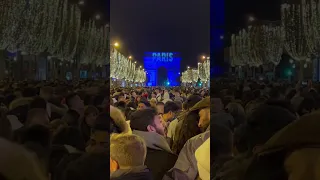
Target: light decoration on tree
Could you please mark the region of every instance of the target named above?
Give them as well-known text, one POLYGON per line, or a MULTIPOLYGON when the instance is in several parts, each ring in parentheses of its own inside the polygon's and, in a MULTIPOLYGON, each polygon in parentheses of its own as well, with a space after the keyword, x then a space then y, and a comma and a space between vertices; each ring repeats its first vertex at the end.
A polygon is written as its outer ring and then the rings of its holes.
POLYGON ((198 69, 189 69, 187 70, 183 72, 182 71, 181 81, 184 83, 188 83, 197 82, 199 79, 199 74, 198 69))
POLYGON ((6 50, 10 52, 16 52, 18 46, 20 42, 21 34, 23 34, 24 30, 24 28, 23 24, 25 23, 25 19, 28 15, 30 11, 25 7, 27 6, 26 1, 16 0, 4 0, 4 7, 6 7, 9 9, 3 9, 8 13, 5 17, 7 18, 1 17, 1 21, 7 21, 7 23, 5 23, 7 26, 3 32, 3 37, 5 42, 6 50))
POLYGON ((198 76, 202 81, 207 82, 210 78, 210 59, 205 60, 204 62, 200 63, 198 63, 198 74, 199 74, 198 76))
POLYGON ((255 26, 249 26, 247 30, 246 36, 244 37, 247 45, 248 47, 248 52, 247 50, 248 56, 248 64, 249 66, 258 67, 263 64, 263 58, 261 52, 263 49, 263 44, 261 40, 261 26, 257 25, 253 25, 255 26))
POLYGON ((302 15, 303 19, 302 18, 303 26, 303 31, 305 32, 305 36, 309 49, 310 53, 317 55, 315 56, 320 56, 320 1, 318 0, 301 0, 302 11, 302 15))
POLYGON ((141 83, 146 81, 146 73, 143 69, 139 68, 136 68, 136 64, 127 57, 126 57, 114 48, 111 49, 110 66, 110 77, 113 78, 119 79, 123 79, 130 82, 134 82, 141 83))
POLYGON ((270 62, 277 66, 280 62, 283 53, 284 47, 284 40, 285 36, 284 35, 284 31, 283 27, 272 23, 270 25, 270 23, 262 26, 261 38, 260 40, 262 44, 262 47, 260 52, 262 55, 265 63, 269 63, 270 62))
POLYGON ((302 12, 303 10, 301 5, 297 4, 282 4, 281 9, 281 16, 282 26, 284 30, 285 34, 284 47, 286 51, 294 60, 299 61, 305 61, 308 57, 310 54, 307 41, 306 39, 306 35, 304 31, 302 12))

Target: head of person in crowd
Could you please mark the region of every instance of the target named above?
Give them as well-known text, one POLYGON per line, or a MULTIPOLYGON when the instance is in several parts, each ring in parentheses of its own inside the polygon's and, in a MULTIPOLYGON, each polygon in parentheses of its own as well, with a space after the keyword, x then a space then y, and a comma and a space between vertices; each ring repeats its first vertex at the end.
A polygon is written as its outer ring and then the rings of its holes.
POLYGON ((116 97, 117 102, 121 102, 121 101, 125 102, 126 101, 125 96, 125 94, 121 92, 122 93, 119 93, 116 97))
POLYGON ((178 113, 180 109, 178 105, 175 102, 169 101, 165 103, 164 108, 163 120, 166 122, 170 122, 176 118, 177 114, 178 113))
POLYGON ((150 103, 144 98, 140 98, 142 99, 138 102, 138 110, 146 109, 151 107, 150 103))
POLYGON ((60 129, 68 126, 67 122, 64 121, 60 119, 56 119, 50 122, 50 130, 53 135, 57 133, 60 129))
POLYGON ((245 123, 246 117, 245 111, 243 107, 240 103, 234 102, 232 102, 227 105, 225 111, 226 109, 226 112, 231 114, 233 118, 235 123, 234 124, 234 128, 238 127, 241 124, 245 123))
POLYGON ((157 110, 151 109, 142 109, 144 110, 139 110, 133 113, 131 117, 130 126, 132 130, 143 131, 152 132, 165 136, 165 127, 164 127, 160 117, 156 111, 157 110))
POLYGON ((198 127, 202 129, 204 131, 209 127, 210 121, 210 97, 206 97, 193 106, 190 110, 191 111, 198 111, 199 116, 200 118, 198 123, 198 127))
POLYGON ((30 87, 27 87, 23 89, 22 94, 23 97, 33 97, 37 96, 37 93, 35 89, 30 87))
POLYGON ((42 108, 46 110, 50 119, 51 115, 51 107, 45 99, 40 97, 35 97, 31 103, 29 105, 29 109, 40 108, 42 108))
POLYGON ((233 153, 233 134, 231 130, 227 127, 223 125, 219 124, 212 122, 214 123, 211 123, 212 134, 211 135, 212 149, 211 154, 214 162, 219 161, 219 158, 230 157, 232 157, 233 153))
POLYGON ((130 179, 129 177, 134 176, 142 176, 139 178, 151 177, 151 173, 147 169, 147 168, 144 164, 146 158, 147 150, 145 141, 140 137, 136 135, 130 134, 132 135, 126 134, 121 134, 117 135, 112 135, 110 139, 110 165, 111 179, 115 178, 130 179), (129 171, 129 173, 121 173, 121 171, 129 171))
POLYGON ((34 154, 27 150, 21 146, 13 143, 9 141, 2 138, 0 138, 0 157, 1 161, 0 166, 0 178, 2 177, 6 180, 20 179, 29 180, 47 180, 48 178, 48 174, 46 174, 44 170, 41 168, 41 164, 34 154))
POLYGON ((28 111, 27 117, 25 125, 28 126, 37 125, 42 125, 48 127, 49 127, 49 122, 50 122, 48 114, 46 110, 44 109, 36 108, 28 111))
MULTIPOLYGON (((90 139, 86 148, 86 152, 91 153, 107 153, 109 150, 109 137, 110 135, 112 130, 116 129, 120 131, 120 129, 117 125, 117 128, 113 127, 114 123, 115 122, 111 120, 112 119, 109 113, 105 112, 106 113, 100 113, 97 118, 94 125, 91 130, 90 139), (109 123, 107 120, 110 119, 109 123)), ((109 111, 113 111, 111 107, 109 111)), ((120 111, 119 114, 123 114, 120 111)), ((125 122, 122 124, 126 125, 125 122)))
POLYGON ((79 158, 74 161, 73 161, 68 165, 63 174, 62 180, 90 180, 88 179, 95 180, 104 180, 110 178, 109 170, 108 167, 109 165, 107 159, 109 158, 107 154, 103 153, 86 153, 79 158))
POLYGON ((53 136, 52 143, 52 144, 57 145, 65 145, 70 146, 74 148, 79 151, 84 151, 85 149, 85 141, 82 134, 78 128, 72 127, 64 127, 60 129, 59 129, 57 133, 53 136))
POLYGON ((164 103, 162 102, 157 102, 156 107, 158 114, 162 114, 160 115, 164 114, 164 103))
POLYGON ((299 116, 302 116, 306 114, 310 113, 314 111, 318 108, 317 105, 317 104, 314 98, 310 97, 304 97, 302 101, 298 107, 297 114, 298 112, 299 116))
POLYGON ((185 110, 189 110, 191 108, 197 103, 202 100, 202 97, 198 95, 191 95, 187 98, 185 106, 185 110))
POLYGON ((97 117, 99 113, 99 110, 94 106, 90 105, 86 107, 84 113, 84 121, 88 126, 93 127, 94 124, 97 117))
POLYGON ((39 96, 47 101, 48 101, 53 98, 53 93, 54 91, 52 87, 46 86, 44 88, 43 86, 40 90, 39 96))
POLYGON ((73 94, 69 94, 66 98, 65 100, 66 102, 66 106, 67 104, 68 108, 76 111, 79 113, 80 117, 83 117, 84 113, 83 115, 84 109, 84 103, 83 101, 78 94, 74 93, 71 93, 73 94))
POLYGON ((150 104, 152 108, 156 108, 157 102, 156 98, 152 98, 150 101, 150 104))
POLYGON ((71 109, 69 110, 68 110, 62 118, 63 121, 67 122, 67 123, 69 126, 78 127, 80 123, 80 113, 79 115, 78 111, 71 109))
POLYGON ((256 148, 260 148, 265 142, 277 132, 298 118, 293 113, 286 109, 282 107, 264 104, 260 106, 248 117, 246 125, 246 136, 249 151, 256 148))
POLYGON ((131 131, 131 130, 128 124, 124 115, 118 108, 111 106, 110 107, 110 125, 109 130, 110 128, 110 134, 115 133, 130 133, 131 131))

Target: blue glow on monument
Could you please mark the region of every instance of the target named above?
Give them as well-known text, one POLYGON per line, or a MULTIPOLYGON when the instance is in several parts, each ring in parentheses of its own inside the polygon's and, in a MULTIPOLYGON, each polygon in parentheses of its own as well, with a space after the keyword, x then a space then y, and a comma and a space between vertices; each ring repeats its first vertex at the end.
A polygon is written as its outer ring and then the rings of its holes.
POLYGON ((148 72, 147 77, 147 81, 146 85, 149 86, 166 86, 164 85, 171 86, 180 86, 180 66, 181 58, 179 53, 173 52, 146 52, 144 58, 144 67, 147 72, 148 72))

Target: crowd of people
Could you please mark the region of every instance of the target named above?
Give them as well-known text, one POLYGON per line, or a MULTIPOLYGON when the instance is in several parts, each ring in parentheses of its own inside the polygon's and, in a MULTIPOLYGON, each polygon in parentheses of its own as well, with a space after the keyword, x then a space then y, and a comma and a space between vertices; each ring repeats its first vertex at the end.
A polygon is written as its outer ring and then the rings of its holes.
POLYGON ((106 81, 87 81, 74 82, 36 82, 26 81, 16 82, 4 81, 0 82, 0 162, 0 180, 103 180, 107 179, 120 180, 136 180, 210 179, 210 98, 208 89, 186 88, 181 87, 173 88, 110 88, 106 81))
POLYGON ((262 180, 320 180, 318 170, 320 149, 318 137, 320 126, 320 110, 320 84, 304 83, 299 82, 295 84, 280 82, 256 81, 232 81, 220 80, 211 83, 211 88, 178 87, 160 87, 110 88, 105 81, 84 81, 75 83, 59 82, 0 82, 0 162, 0 179, 7 180, 94 180, 110 179, 115 180, 262 180))
POLYGON ((256 81, 222 81, 216 81, 211 84, 211 93, 212 117, 211 154, 212 158, 211 167, 211 179, 216 180, 314 180, 320 179, 318 168, 320 164, 319 158, 320 152, 319 145, 320 111, 318 111, 320 104, 320 86, 311 82, 299 82, 295 84, 282 82, 256 81))
POLYGON ((209 90, 205 88, 188 88, 182 87, 168 88, 158 87, 156 88, 115 88, 111 90, 111 108, 110 115, 114 124, 109 126, 111 127, 110 152, 110 179, 115 180, 194 180, 199 179, 206 180, 210 179, 210 101, 209 90))
POLYGON ((0 124, 0 180, 50 180, 104 180, 109 178, 109 121, 109 88, 107 83, 101 81, 65 82, 0 82, 0 100, 1 106, 0 111, 1 115, 0 124))

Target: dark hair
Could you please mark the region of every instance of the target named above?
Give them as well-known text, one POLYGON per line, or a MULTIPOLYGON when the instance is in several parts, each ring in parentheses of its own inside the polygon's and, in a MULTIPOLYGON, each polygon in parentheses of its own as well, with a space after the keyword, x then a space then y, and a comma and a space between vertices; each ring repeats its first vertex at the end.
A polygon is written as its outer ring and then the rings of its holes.
POLYGON ((33 88, 28 88, 30 87, 26 88, 22 91, 22 96, 25 97, 33 97, 37 95, 36 92, 37 91, 33 88))
POLYGON ((164 105, 164 104, 161 100, 159 103, 158 101, 156 105, 164 105))
POLYGON ((71 126, 78 127, 80 123, 79 121, 80 115, 77 111, 71 109, 70 108, 62 118, 63 120, 67 122, 69 126, 71 126))
POLYGON ((213 123, 211 125, 212 130, 213 129, 212 133, 212 137, 211 142, 213 142, 212 148, 213 147, 212 151, 211 151, 214 157, 216 157, 225 154, 232 153, 233 139, 233 135, 231 130, 226 127, 225 126, 213 123))
POLYGON ((22 144, 28 143, 30 142, 41 145, 42 147, 46 148, 50 147, 51 134, 49 128, 46 127, 42 125, 34 125, 25 129, 21 137, 20 142, 22 144))
POLYGON ((105 131, 109 131, 110 129, 110 124, 108 120, 109 118, 111 122, 111 118, 109 112, 103 112, 98 115, 94 124, 93 129, 105 131))
POLYGON ((78 96, 78 94, 76 93, 72 93, 68 95, 67 96, 65 99, 66 104, 70 109, 71 107, 71 102, 74 97, 78 96))
POLYGON ((65 180, 86 180, 90 179, 95 180, 103 180, 108 179, 110 178, 109 171, 109 165, 108 158, 109 160, 109 155, 100 153, 96 153, 92 154, 87 153, 82 156, 76 160, 70 163, 65 171, 62 179, 65 180))
POLYGON ((74 147, 78 149, 79 150, 84 151, 85 149, 85 142, 83 137, 82 134, 78 128, 72 127, 65 127, 61 129, 54 135, 52 142, 52 144, 57 145, 69 145, 74 147))
POLYGON ((138 103, 138 104, 141 103, 145 104, 147 107, 151 107, 151 105, 146 99, 142 98, 141 99, 138 103))
POLYGON ((154 118, 157 114, 156 110, 154 109, 142 109, 144 110, 139 110, 131 114, 131 116, 130 125, 132 130, 144 131, 148 131, 147 130, 148 125, 152 125, 154 122, 154 118))
POLYGON ((171 112, 169 111, 173 112, 176 112, 180 110, 179 106, 174 102, 170 101, 169 101, 165 103, 164 108, 164 112, 165 114, 171 112))
POLYGON ((189 109, 195 105, 197 103, 202 100, 201 96, 197 95, 191 95, 187 100, 186 102, 185 109, 189 109))
POLYGON ((182 120, 182 125, 176 132, 176 138, 173 143, 172 147, 172 151, 176 154, 179 154, 181 150, 187 141, 188 140, 193 137, 201 133, 201 129, 198 126, 199 116, 198 111, 190 111, 182 120))
POLYGON ((47 103, 44 99, 40 97, 36 97, 29 105, 29 109, 39 108, 42 109, 46 109, 47 103))

